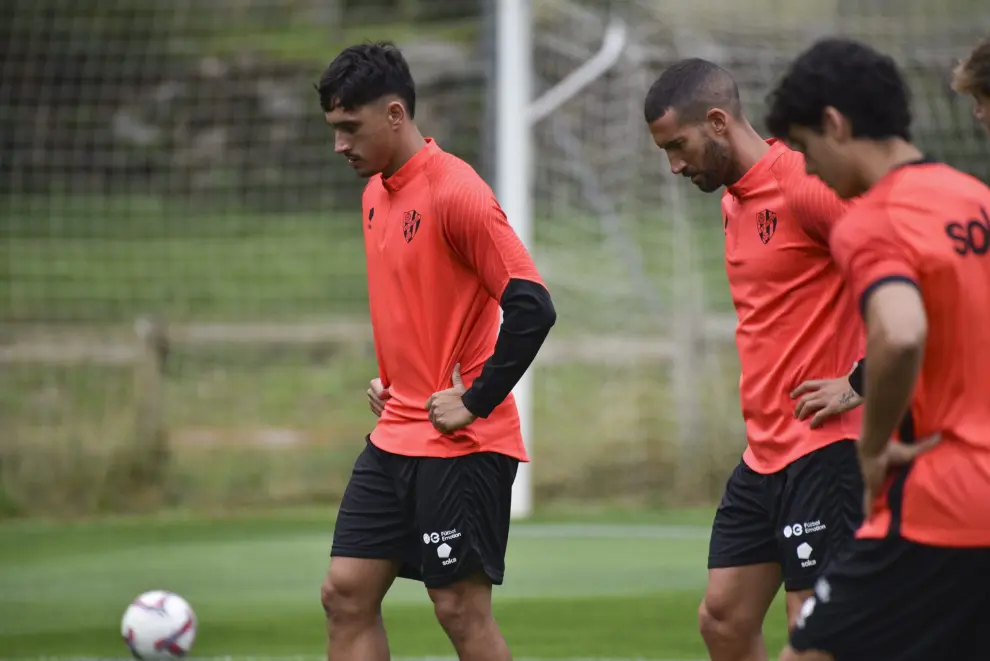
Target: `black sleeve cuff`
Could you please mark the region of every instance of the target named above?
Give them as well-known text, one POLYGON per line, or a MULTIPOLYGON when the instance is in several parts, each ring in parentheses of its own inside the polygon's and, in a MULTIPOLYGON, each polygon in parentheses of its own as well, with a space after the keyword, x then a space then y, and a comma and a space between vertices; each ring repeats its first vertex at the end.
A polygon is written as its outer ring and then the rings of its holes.
POLYGON ((462 402, 465 408, 473 415, 478 418, 487 418, 491 411, 481 407, 481 405, 477 400, 477 392, 472 384, 472 388, 467 390, 462 396, 462 402))
POLYGON ((865 373, 865 366, 866 368, 865 357, 857 362, 853 370, 850 374, 848 379, 851 388, 861 397, 864 395, 865 373))
POLYGON ((534 360, 556 319, 556 313, 548 291, 544 286, 527 280, 511 279, 503 293, 501 301, 503 320, 493 354, 484 365, 482 372, 461 398, 466 409, 478 418, 486 418, 510 393, 534 360))

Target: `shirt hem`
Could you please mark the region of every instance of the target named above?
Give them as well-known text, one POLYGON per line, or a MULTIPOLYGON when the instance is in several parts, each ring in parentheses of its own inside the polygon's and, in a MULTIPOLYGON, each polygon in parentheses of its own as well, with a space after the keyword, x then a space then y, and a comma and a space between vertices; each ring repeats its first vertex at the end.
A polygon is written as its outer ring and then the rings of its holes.
POLYGON ((408 457, 433 458, 453 458, 486 452, 500 454, 517 460, 523 463, 529 463, 530 459, 524 450, 500 447, 468 440, 462 441, 453 441, 443 447, 443 451, 430 451, 418 446, 409 447, 401 442, 384 441, 375 438, 374 431, 368 437, 368 441, 377 448, 388 453, 408 457))
MULTIPOLYGON (((942 528, 920 528, 910 525, 905 531, 905 526, 902 522, 900 534, 895 535, 907 541, 922 545, 939 548, 990 548, 990 531, 981 531, 975 534, 965 534, 956 529, 942 528)), ((860 530, 855 537, 862 539, 882 539, 890 536, 886 530, 860 530)))
POLYGON ((756 454, 753 450, 753 444, 748 444, 742 458, 743 463, 754 472, 763 475, 770 475, 781 471, 800 459, 810 454, 835 443, 850 440, 856 440, 857 434, 847 434, 835 436, 825 436, 806 443, 802 443, 800 450, 792 454, 789 453, 785 461, 763 462, 756 460, 756 454))

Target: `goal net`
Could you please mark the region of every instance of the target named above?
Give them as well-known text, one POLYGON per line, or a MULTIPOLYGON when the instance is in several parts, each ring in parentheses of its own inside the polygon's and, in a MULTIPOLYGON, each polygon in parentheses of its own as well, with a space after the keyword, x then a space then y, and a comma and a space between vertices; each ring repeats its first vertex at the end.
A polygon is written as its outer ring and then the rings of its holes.
MULTIPOLYGON (((409 58, 418 86, 417 119, 424 131, 490 177, 494 147, 494 0, 144 0, 10 0, 0 10, 0 392, 5 441, 0 446, 0 511, 85 510, 168 504, 236 504, 337 498, 371 420, 362 397, 375 368, 369 337, 359 202, 362 185, 335 154, 311 85, 344 45, 383 38, 396 40, 409 58)), ((558 306, 559 324, 534 369, 534 478, 538 502, 561 500, 650 502, 713 496, 744 445, 737 399, 738 364, 731 341, 734 321, 723 270, 716 195, 705 196, 671 178, 642 121, 642 99, 655 75, 678 58, 698 55, 723 63, 738 77, 749 115, 760 124, 763 97, 790 57, 817 36, 838 32, 863 38, 898 57, 914 88, 917 139, 931 153, 987 178, 987 142, 947 83, 952 65, 990 24, 990 5, 980 1, 712 0, 532 0, 536 94, 551 87, 596 53, 610 18, 628 26, 628 42, 617 65, 535 126, 534 255, 558 306)))
POLYGON ((619 17, 630 27, 629 42, 618 66, 537 126, 537 252, 561 308, 558 334, 596 337, 569 358, 585 363, 578 396, 577 375, 554 377, 556 367, 545 367, 537 386, 543 408, 559 401, 563 411, 544 410, 537 419, 539 452, 560 453, 534 468, 548 486, 546 471, 557 471, 563 485, 586 473, 590 484, 610 485, 623 495, 715 493, 745 445, 738 405, 738 364, 732 345, 734 318, 724 273, 719 195, 703 195, 684 182, 671 180, 665 156, 651 142, 643 120, 642 100, 651 83, 665 67, 684 57, 702 57, 722 64, 737 77, 748 116, 762 132, 765 96, 793 57, 817 38, 838 33, 862 39, 896 57, 914 93, 914 135, 924 150, 986 180, 990 177, 987 138, 971 117, 971 100, 956 96, 948 87, 952 66, 985 34, 990 21, 990 5, 972 0, 940 4, 920 1, 809 1, 748 0, 744 2, 627 0, 608 4, 550 0, 538 3, 535 33, 537 74, 545 87, 562 78, 596 52, 608 19, 619 17), (602 480, 601 473, 622 475, 622 479, 602 480), (594 415, 575 415, 591 407, 594 415))

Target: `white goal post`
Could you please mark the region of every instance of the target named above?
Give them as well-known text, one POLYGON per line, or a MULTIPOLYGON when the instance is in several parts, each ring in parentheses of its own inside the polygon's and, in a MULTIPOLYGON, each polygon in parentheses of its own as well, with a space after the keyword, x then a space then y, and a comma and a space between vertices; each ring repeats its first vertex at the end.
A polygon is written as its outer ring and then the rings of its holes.
MULTIPOLYGON (((621 20, 613 20, 606 29, 599 52, 536 100, 532 100, 533 67, 532 63, 531 0, 496 0, 496 137, 496 193, 510 223, 526 247, 532 251, 532 178, 533 174, 532 127, 615 65, 626 46, 628 38, 627 26, 621 20)), ((532 368, 515 387, 514 393, 519 411, 525 447, 532 458, 533 423, 532 368)), ((513 486, 511 516, 516 519, 529 517, 533 509, 532 464, 521 464, 513 486)))

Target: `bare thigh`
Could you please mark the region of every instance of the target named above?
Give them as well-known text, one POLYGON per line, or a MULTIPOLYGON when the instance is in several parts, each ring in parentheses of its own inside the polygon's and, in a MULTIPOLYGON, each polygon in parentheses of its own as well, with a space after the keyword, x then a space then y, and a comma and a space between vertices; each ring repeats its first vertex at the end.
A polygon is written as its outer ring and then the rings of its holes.
POLYGON ((762 628, 763 621, 781 585, 781 570, 779 565, 774 563, 763 563, 738 567, 714 568, 709 570, 709 578, 702 607, 709 617, 718 622, 724 623, 737 632, 758 634, 762 628))
POLYGON ((334 556, 331 561, 327 575, 322 587, 322 600, 324 607, 329 614, 348 615, 375 614, 379 612, 381 603, 398 574, 401 565, 398 561, 378 559, 355 558, 343 556, 334 556))

